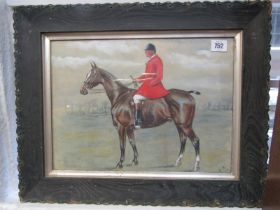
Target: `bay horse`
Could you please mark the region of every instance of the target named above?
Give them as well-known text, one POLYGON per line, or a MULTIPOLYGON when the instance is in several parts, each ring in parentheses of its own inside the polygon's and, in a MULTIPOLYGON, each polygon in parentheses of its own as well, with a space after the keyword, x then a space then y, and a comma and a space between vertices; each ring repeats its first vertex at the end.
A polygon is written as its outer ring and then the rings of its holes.
MULTIPOLYGON (((199 139, 193 130, 192 125, 195 113, 195 101, 191 93, 200 94, 198 91, 186 91, 175 89, 170 89, 168 95, 162 98, 150 100, 145 100, 142 110, 142 124, 141 128, 152 128, 163 124, 168 121, 173 121, 177 129, 180 140, 180 149, 178 157, 175 163, 175 166, 180 166, 184 153, 187 136, 191 141, 195 150, 196 157, 194 167, 194 171, 199 170, 200 157, 199 154, 200 152, 199 139)), ((132 98, 135 91, 134 89, 129 88, 120 82, 118 80, 114 75, 100 68, 93 62, 91 65, 91 69, 87 75, 85 80, 79 92, 84 95, 88 94, 88 90, 93 88, 100 84, 103 86, 111 104, 111 114, 114 127, 117 129, 119 135, 121 155, 116 167, 118 168, 122 168, 125 157, 126 138, 127 136, 134 152, 134 157, 131 164, 138 165, 138 153, 135 141, 134 132, 134 107, 132 98)))

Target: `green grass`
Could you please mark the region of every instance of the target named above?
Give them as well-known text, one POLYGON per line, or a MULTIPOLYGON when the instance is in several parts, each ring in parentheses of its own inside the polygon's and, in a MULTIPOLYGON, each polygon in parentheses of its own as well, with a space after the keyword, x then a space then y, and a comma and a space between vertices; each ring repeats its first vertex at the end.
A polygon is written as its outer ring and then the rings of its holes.
MULTIPOLYGON (((85 170, 114 170, 120 156, 119 141, 116 129, 113 127, 110 115, 97 117, 92 115, 78 114, 70 114, 63 113, 53 118, 54 126, 54 165, 55 169, 68 170, 66 169, 85 170)), ((139 154, 139 166, 128 166, 133 158, 133 153, 128 141, 126 147, 126 158, 123 170, 128 171, 192 171, 195 159, 195 153, 191 142, 187 141, 185 154, 180 167, 173 167, 178 155, 180 146, 179 139, 176 129, 172 122, 155 128, 139 130, 135 131, 136 141, 139 154)), ((200 139, 201 157, 201 172, 229 172, 231 159, 231 111, 204 111, 196 116, 193 128, 200 139)))

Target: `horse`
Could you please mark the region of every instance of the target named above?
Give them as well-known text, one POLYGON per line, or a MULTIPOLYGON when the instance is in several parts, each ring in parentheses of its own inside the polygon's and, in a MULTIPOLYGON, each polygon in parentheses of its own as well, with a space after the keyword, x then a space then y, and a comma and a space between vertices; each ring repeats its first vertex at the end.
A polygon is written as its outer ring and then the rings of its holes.
MULTIPOLYGON (((180 140, 180 148, 178 157, 175 163, 175 166, 180 166, 184 154, 187 137, 190 139, 195 150, 195 158, 194 171, 198 171, 200 162, 200 145, 198 136, 195 133, 192 127, 193 121, 195 114, 195 100, 191 94, 195 94, 199 95, 200 93, 196 91, 187 91, 176 89, 170 89, 168 95, 161 98, 149 100, 145 100, 142 110, 142 129, 159 126, 169 121, 173 121, 177 129, 180 140)), ((102 85, 104 88, 111 105, 111 115, 114 127, 117 129, 119 137, 121 154, 120 159, 115 168, 123 168, 123 163, 125 159, 125 154, 126 138, 127 136, 134 153, 134 156, 131 165, 138 165, 138 152, 135 141, 134 130, 135 130, 134 123, 134 112, 135 110, 132 98, 136 89, 129 88, 123 84, 113 75, 107 71, 100 68, 93 62, 80 90, 81 95, 88 95, 88 90, 92 89, 98 85, 102 85)))

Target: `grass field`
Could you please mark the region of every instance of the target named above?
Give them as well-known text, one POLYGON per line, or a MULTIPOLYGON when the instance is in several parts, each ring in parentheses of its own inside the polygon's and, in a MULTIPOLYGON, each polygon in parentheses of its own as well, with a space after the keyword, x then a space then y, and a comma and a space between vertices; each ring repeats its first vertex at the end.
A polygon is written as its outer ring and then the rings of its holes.
MULTIPOLYGON (((96 116, 89 114, 65 113, 54 117, 54 128, 53 132, 54 146, 54 168, 62 170, 88 170, 99 171, 114 170, 120 156, 119 142, 116 129, 113 127, 110 115, 100 116, 96 116)), ((173 167, 178 155, 180 146, 179 139, 175 126, 171 121, 161 126, 155 128, 139 130, 135 131, 136 141, 139 154, 139 165, 135 166, 128 166, 133 158, 133 152, 128 141, 126 147, 126 159, 124 163, 124 171, 151 171, 155 172, 166 171, 192 171, 195 159, 195 155, 193 147, 190 141, 187 141, 185 153, 181 167, 173 167)), ((231 156, 231 143, 232 111, 200 111, 195 118, 194 124, 193 128, 200 139, 201 157, 201 172, 230 172, 231 156)))

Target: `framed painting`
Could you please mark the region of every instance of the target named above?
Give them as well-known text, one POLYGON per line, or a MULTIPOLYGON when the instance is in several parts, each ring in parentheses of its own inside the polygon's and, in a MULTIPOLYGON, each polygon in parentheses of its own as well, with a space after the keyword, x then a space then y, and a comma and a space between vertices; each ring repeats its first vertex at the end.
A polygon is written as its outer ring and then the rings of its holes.
POLYGON ((20 181, 20 196, 23 201, 43 202, 100 203, 146 205, 260 206, 263 182, 266 174, 268 113, 268 78, 269 70, 270 2, 228 3, 199 3, 121 4, 23 7, 16 7, 14 11, 18 130, 18 142, 20 181))

